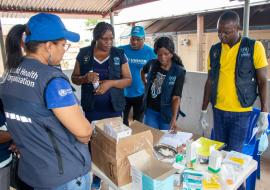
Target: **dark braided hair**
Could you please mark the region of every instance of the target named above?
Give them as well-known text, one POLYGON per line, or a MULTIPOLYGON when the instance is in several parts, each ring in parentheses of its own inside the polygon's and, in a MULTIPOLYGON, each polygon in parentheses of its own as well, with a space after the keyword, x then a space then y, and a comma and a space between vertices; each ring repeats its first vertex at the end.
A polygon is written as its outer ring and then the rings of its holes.
POLYGON ((21 46, 23 33, 24 33, 26 29, 26 25, 18 24, 20 25, 14 25, 16 26, 12 27, 7 36, 5 45, 7 56, 7 60, 5 64, 5 69, 10 70, 11 68, 15 68, 19 65, 21 61, 23 56, 22 48, 21 46))
POLYGON ((36 42, 38 41, 32 42, 32 41, 25 44, 24 44, 22 40, 24 31, 26 35, 29 35, 30 33, 26 24, 22 25, 23 24, 19 24, 12 27, 7 36, 5 45, 7 56, 7 60, 5 64, 5 69, 10 70, 11 68, 15 68, 19 65, 22 60, 23 56, 22 47, 24 47, 27 52, 36 52, 41 42, 36 42))
POLYGON ((175 47, 173 41, 170 37, 160 37, 155 41, 154 46, 154 51, 157 55, 157 52, 159 49, 164 48, 168 50, 172 55, 173 53, 172 61, 177 64, 183 67, 184 67, 184 66, 181 59, 175 52, 175 47))
POLYGON ((113 26, 111 24, 104 22, 99 22, 95 27, 93 31, 93 39, 91 43, 92 48, 96 43, 96 41, 100 39, 101 37, 102 39, 102 37, 107 30, 108 32, 108 30, 112 32, 114 38, 115 35, 113 26))
MULTIPOLYGON (((21 62, 23 58, 23 53, 22 49, 23 47, 25 51, 29 53, 35 53, 39 47, 41 43, 44 43, 48 41, 32 41, 25 43, 24 44, 23 37, 24 32, 26 36, 27 35, 30 35, 31 32, 29 30, 27 26, 27 24, 21 25, 23 24, 19 24, 14 26, 13 26, 8 33, 6 40, 5 46, 7 59, 5 65, 5 69, 8 71, 13 68, 17 68, 18 66, 21 62)), ((58 39, 51 42, 55 42, 62 39, 58 39)))

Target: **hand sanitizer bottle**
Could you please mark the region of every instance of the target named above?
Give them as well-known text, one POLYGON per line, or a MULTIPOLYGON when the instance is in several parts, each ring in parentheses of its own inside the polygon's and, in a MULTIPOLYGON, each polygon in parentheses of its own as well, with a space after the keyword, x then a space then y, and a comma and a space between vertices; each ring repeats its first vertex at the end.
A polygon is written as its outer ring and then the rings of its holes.
MULTIPOLYGON (((97 82, 92 82, 92 84, 95 90, 96 89, 99 87, 99 81, 95 81, 97 82)), ((93 72, 93 70, 92 70, 88 72, 93 72)))

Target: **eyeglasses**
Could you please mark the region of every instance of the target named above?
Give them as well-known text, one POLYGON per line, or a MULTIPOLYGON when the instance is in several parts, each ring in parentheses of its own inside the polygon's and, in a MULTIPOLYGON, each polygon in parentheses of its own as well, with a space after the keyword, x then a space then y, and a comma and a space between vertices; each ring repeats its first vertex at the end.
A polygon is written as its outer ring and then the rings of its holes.
POLYGON ((53 44, 58 45, 62 45, 65 51, 66 51, 70 48, 71 44, 69 43, 61 44, 63 43, 56 42, 52 42, 53 44))
POLYGON ((63 45, 65 46, 64 47, 65 51, 66 51, 70 48, 71 44, 67 43, 63 45))

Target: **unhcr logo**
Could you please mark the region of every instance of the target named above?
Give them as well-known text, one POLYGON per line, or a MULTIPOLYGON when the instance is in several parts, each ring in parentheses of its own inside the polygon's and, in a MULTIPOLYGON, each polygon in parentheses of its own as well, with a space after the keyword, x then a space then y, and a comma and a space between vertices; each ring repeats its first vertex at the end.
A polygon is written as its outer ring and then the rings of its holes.
POLYGON ((174 85, 176 80, 176 76, 170 76, 169 79, 169 85, 174 85))
POLYGON ((113 61, 114 59, 114 65, 120 65, 120 58, 118 57, 114 57, 113 61))
POLYGON ((88 55, 87 55, 83 57, 84 64, 87 64, 89 61, 90 60, 90 56, 88 55))
POLYGON ((243 47, 240 49, 241 55, 241 57, 250 57, 250 51, 249 47, 243 47))

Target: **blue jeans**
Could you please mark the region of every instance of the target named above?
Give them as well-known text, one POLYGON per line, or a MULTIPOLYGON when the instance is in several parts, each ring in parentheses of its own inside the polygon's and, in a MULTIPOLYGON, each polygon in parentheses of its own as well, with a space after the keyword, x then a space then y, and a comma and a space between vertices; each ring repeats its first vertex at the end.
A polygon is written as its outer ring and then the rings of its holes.
POLYGON ((51 190, 89 190, 90 188, 90 174, 88 173, 83 176, 79 177, 60 186, 61 187, 54 188, 51 190))
POLYGON ((160 112, 157 112, 149 108, 147 108, 145 112, 144 119, 144 123, 149 126, 156 129, 163 130, 169 130, 170 128, 170 124, 165 122, 162 118, 160 112))
POLYGON ((248 129, 250 120, 250 116, 251 112, 235 112, 223 111, 216 108, 213 108, 214 124, 214 136, 215 140, 220 141, 226 143, 226 150, 230 151, 231 150, 242 152, 242 148, 244 144, 248 129))

